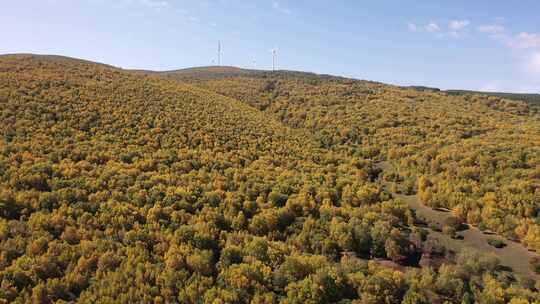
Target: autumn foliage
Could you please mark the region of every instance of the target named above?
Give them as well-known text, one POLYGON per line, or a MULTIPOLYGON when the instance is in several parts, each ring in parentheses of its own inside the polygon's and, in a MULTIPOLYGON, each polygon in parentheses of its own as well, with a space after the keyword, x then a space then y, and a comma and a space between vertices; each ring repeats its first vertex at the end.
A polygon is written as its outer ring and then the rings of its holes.
POLYGON ((537 218, 538 185, 538 128, 522 104, 508 106, 511 111, 493 109, 492 101, 416 93, 378 84, 321 78, 270 79, 258 76, 248 79, 215 79, 208 83, 189 84, 131 73, 107 66, 65 58, 20 55, 0 57, 0 302, 31 303, 75 302, 88 303, 449 303, 503 303, 515 297, 529 302, 540 300, 537 289, 504 276, 496 260, 465 251, 438 268, 418 268, 418 258, 425 249, 412 213, 402 201, 394 200, 380 185, 374 163, 385 155, 399 163, 402 177, 427 177, 418 187, 427 204, 453 208, 463 221, 474 222, 519 239, 533 248, 540 248, 537 218), (380 260, 391 261, 396 268, 383 266, 380 260))

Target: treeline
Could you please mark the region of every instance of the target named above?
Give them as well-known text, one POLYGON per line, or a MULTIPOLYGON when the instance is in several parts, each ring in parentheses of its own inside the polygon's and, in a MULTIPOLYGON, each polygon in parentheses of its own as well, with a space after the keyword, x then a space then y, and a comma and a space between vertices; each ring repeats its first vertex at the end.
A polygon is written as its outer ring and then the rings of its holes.
POLYGON ((511 100, 522 101, 529 103, 533 105, 540 105, 540 94, 509 93, 493 92, 480 92, 476 91, 456 90, 448 90, 444 92, 454 95, 463 95, 476 94, 488 96, 492 96, 511 100))
MULTIPOLYGON (((469 96, 480 95, 486 97, 495 97, 503 99, 518 101, 522 101, 527 103, 536 108, 540 105, 540 94, 528 93, 515 93, 493 92, 488 92, 465 90, 442 90, 438 88, 429 87, 423 86, 404 86, 403 89, 411 89, 423 92, 427 91, 434 92, 442 92, 450 95, 461 96, 469 96)), ((240 74, 235 76, 241 76, 240 74)))

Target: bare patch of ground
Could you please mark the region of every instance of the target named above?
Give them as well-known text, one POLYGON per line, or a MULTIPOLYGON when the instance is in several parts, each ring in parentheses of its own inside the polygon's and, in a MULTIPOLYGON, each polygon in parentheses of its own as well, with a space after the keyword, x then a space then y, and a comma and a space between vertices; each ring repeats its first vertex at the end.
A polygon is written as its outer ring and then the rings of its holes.
MULTIPOLYGON (((510 268, 517 276, 525 276, 533 278, 537 280, 540 279, 540 275, 536 274, 530 269, 529 262, 531 258, 538 255, 530 251, 521 244, 507 239, 501 236, 486 232, 483 232, 477 228, 467 224, 466 229, 457 233, 458 238, 454 238, 435 230, 426 227, 429 232, 429 238, 434 238, 443 246, 453 251, 458 252, 465 248, 471 248, 483 253, 494 254, 500 261, 501 265, 510 268), (502 248, 496 248, 488 244, 488 239, 498 239, 502 241, 507 245, 502 248)), ((393 195, 396 199, 400 199, 407 203, 410 208, 414 211, 417 217, 425 219, 429 223, 435 223, 441 225, 449 218, 453 215, 447 210, 434 209, 427 206, 423 205, 417 195, 406 195, 392 192, 391 182, 382 182, 386 190, 393 195)), ((391 171, 392 167, 391 163, 385 161, 377 164, 380 169, 384 171, 391 171)))

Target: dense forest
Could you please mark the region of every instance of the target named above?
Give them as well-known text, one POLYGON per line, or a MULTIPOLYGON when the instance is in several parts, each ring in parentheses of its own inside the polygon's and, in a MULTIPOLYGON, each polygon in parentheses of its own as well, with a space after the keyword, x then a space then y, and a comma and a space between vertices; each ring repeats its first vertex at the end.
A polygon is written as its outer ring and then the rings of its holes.
MULTIPOLYGON (((413 210, 384 187, 383 180, 400 181, 399 192, 417 194, 428 207, 451 209, 457 223, 468 223, 518 241, 533 250, 540 251, 540 130, 539 115, 525 103, 483 96, 453 96, 436 92, 422 92, 377 83, 290 72, 223 75, 219 77, 180 77, 181 72, 157 73, 134 72, 68 58, 25 55, 0 56, 0 302, 11 303, 495 303, 534 303, 540 301, 540 285, 534 276, 521 276, 502 266, 496 257, 471 250, 451 251, 430 237, 413 210), (378 163, 387 160, 393 164, 396 172, 383 172, 378 163)), ((531 261, 540 272, 540 259, 531 261)))
POLYGON ((389 159, 397 164, 399 178, 405 179, 410 192, 418 191, 425 205, 452 209, 455 215, 465 222, 502 234, 511 239, 519 240, 532 249, 540 251, 540 126, 538 113, 526 103, 476 95, 455 96, 437 92, 410 90, 370 82, 334 79, 308 79, 285 74, 276 76, 240 77, 193 81, 200 86, 242 100, 268 113, 293 128, 309 130, 320 147, 336 151, 348 151, 351 156, 372 159, 389 159))

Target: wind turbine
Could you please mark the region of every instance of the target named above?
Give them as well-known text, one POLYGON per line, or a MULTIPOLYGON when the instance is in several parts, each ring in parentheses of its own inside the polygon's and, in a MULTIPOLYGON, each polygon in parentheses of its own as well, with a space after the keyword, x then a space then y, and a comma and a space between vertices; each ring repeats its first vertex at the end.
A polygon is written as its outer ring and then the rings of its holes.
POLYGON ((221 66, 221 60, 222 52, 221 41, 218 41, 218 49, 217 54, 218 66, 221 66))
POLYGON ((278 49, 279 48, 275 47, 274 48, 270 50, 272 54, 272 71, 274 72, 276 70, 277 64, 277 57, 278 49))

